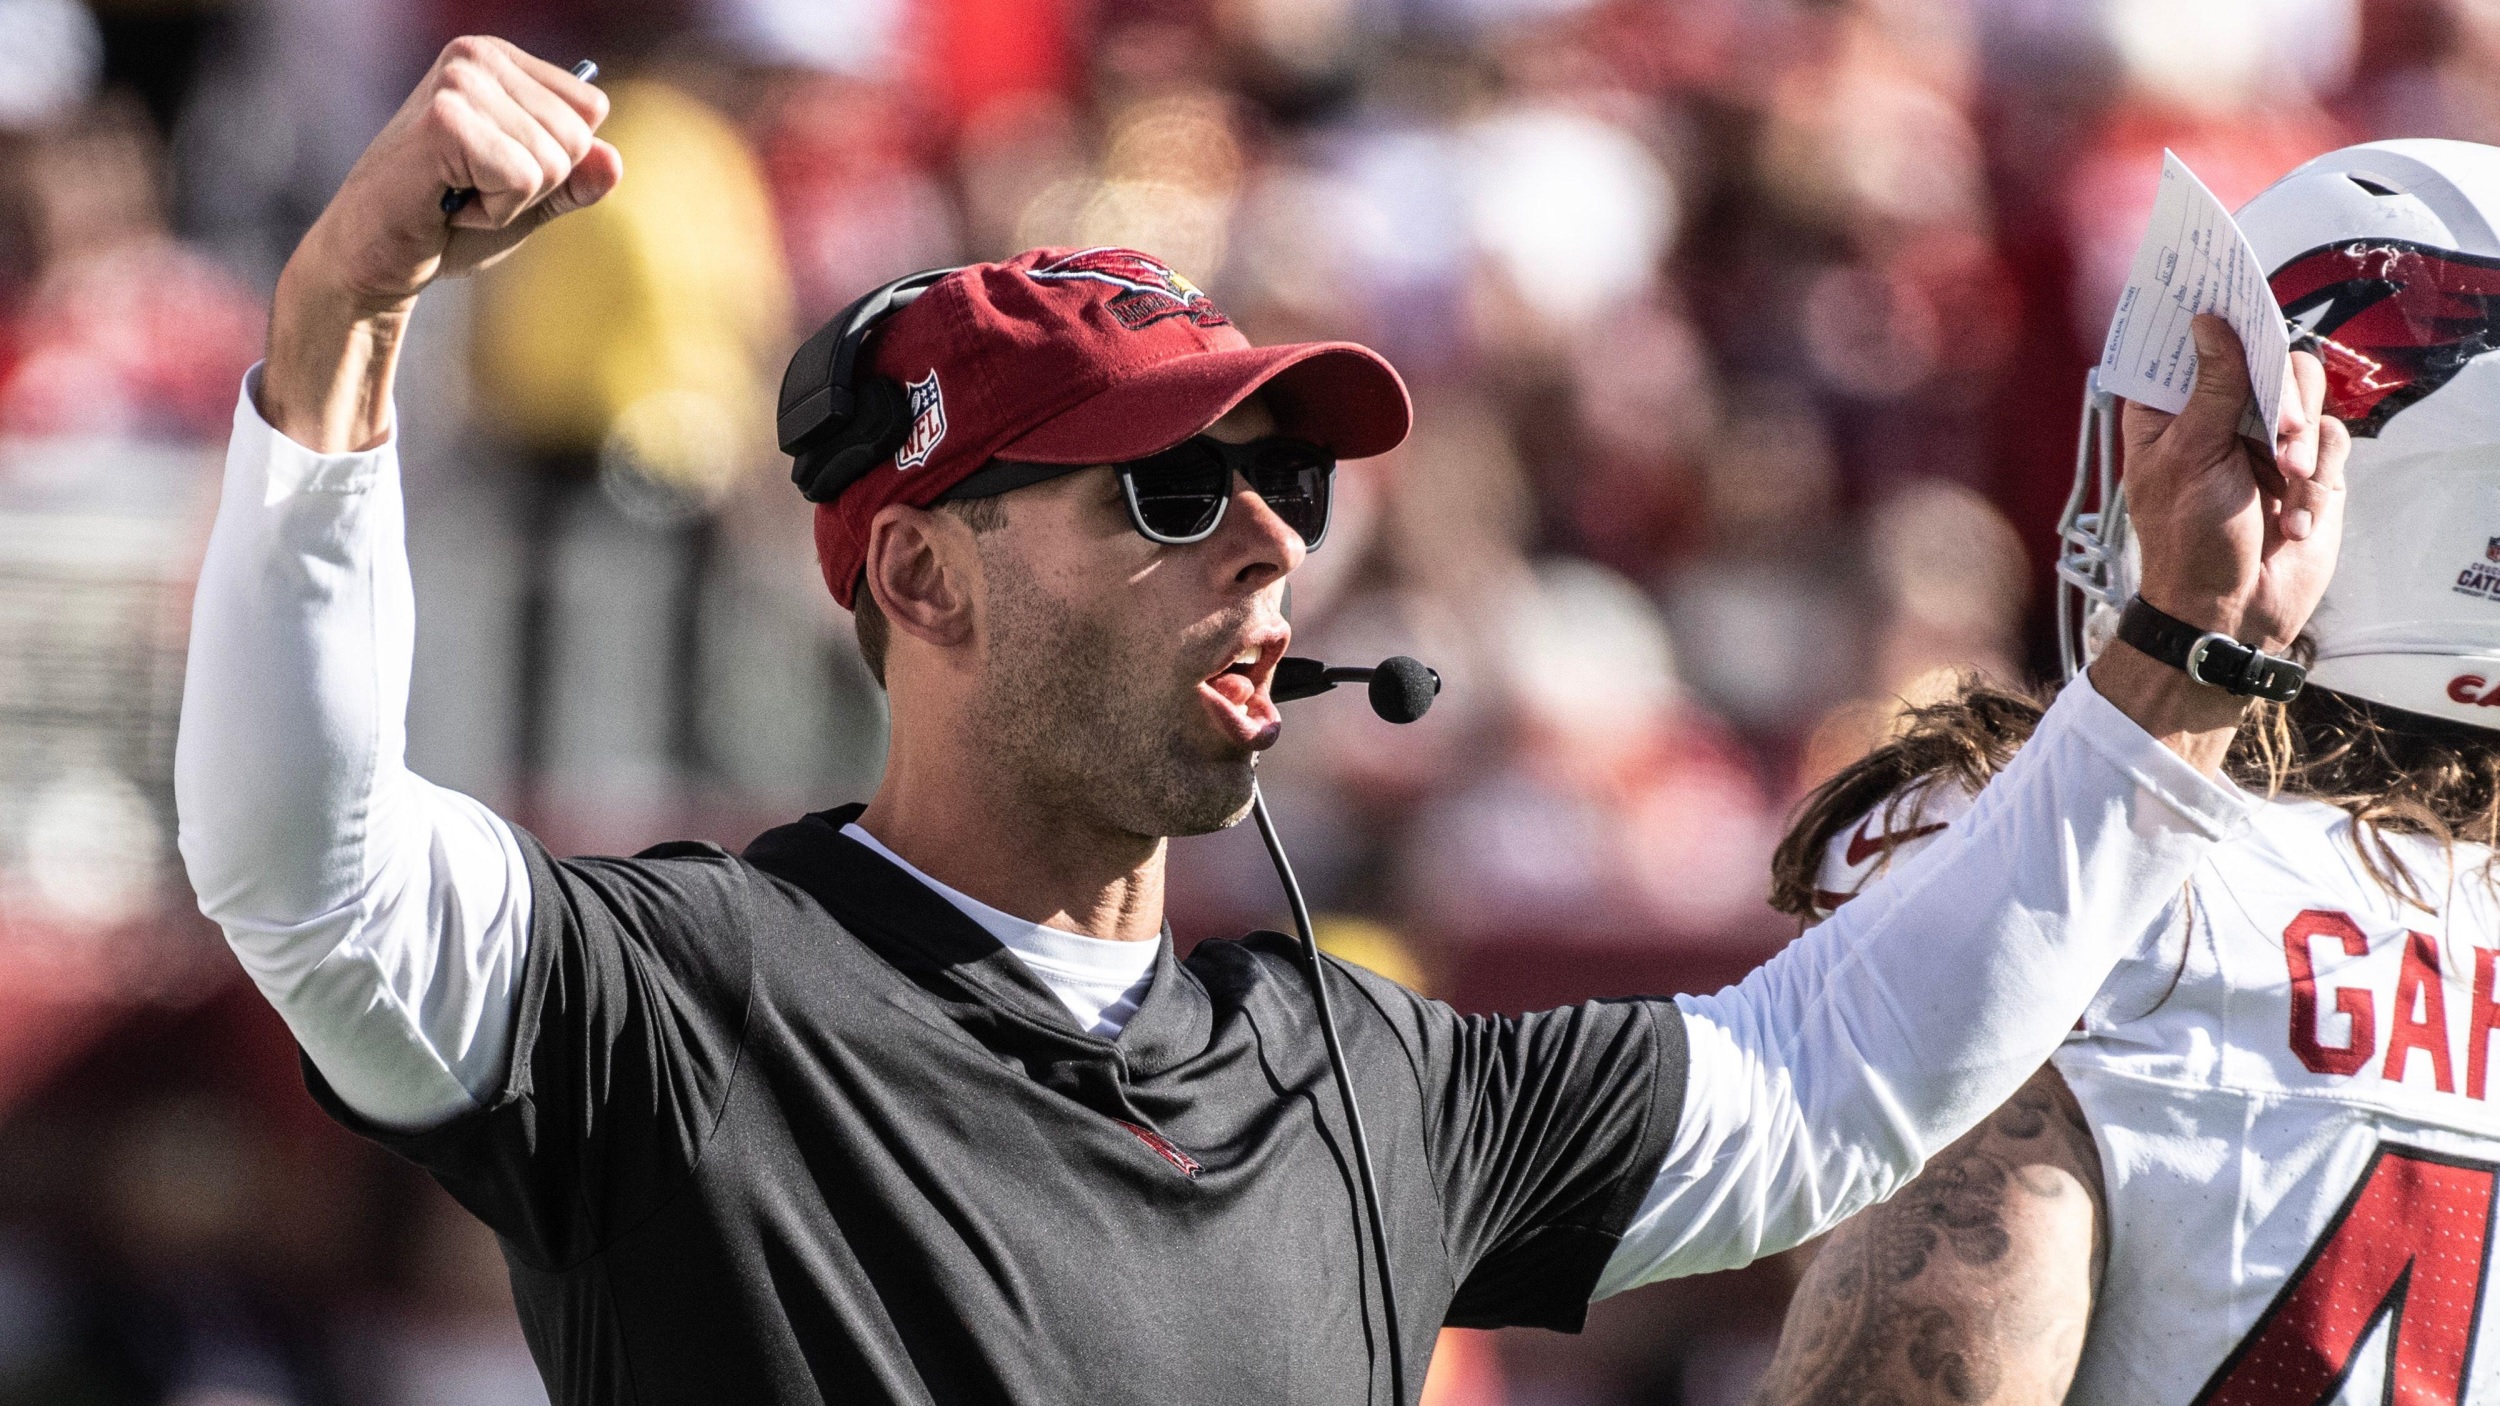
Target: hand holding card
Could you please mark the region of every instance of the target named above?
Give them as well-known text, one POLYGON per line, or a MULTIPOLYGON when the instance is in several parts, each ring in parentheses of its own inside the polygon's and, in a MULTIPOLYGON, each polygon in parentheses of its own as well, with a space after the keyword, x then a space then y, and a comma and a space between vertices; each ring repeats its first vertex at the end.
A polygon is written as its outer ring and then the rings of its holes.
POLYGON ((2099 390, 2175 415, 2185 407, 2196 378, 2197 354, 2191 323, 2196 314, 2213 313, 2227 321, 2243 349, 2253 398, 2239 433, 2271 448, 2277 443, 2278 412, 2288 373, 2288 330, 2259 259, 2227 210, 2174 153, 2165 151, 2160 188, 2149 223, 2106 339, 2098 373, 2099 390))

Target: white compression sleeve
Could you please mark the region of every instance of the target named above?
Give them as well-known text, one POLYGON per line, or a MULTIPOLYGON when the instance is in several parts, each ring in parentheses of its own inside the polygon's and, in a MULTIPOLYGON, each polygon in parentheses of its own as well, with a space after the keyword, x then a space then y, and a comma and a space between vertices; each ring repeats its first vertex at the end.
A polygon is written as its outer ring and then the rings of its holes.
POLYGON ((2066 689, 2011 765, 1983 790, 1967 816, 1742 981, 1711 996, 1678 998, 1689 1034, 1689 1073, 1680 1125, 1650 1191, 1599 1280, 1596 1297, 1667 1277, 1733 1267, 1804 1242, 1905 1185, 1928 1158, 2008 1098, 2053 1052, 2114 966, 2156 925, 2212 844, 2246 825, 2254 801, 2235 788, 2203 777, 2079 679, 2066 689))
POLYGON ((257 367, 238 404, 218 511, 197 586, 176 762, 180 849, 203 912, 219 924, 242 964, 346 1105, 378 1123, 404 1130, 436 1126, 477 1105, 502 1079, 528 936, 531 890, 515 835, 481 803, 415 777, 403 761, 415 614, 395 448, 317 455, 277 433, 256 411, 257 367))

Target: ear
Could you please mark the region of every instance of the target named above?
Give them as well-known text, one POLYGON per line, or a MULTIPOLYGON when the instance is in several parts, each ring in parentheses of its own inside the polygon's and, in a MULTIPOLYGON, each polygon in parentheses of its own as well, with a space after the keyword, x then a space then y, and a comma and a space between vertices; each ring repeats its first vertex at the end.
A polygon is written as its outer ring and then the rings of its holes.
POLYGON ((957 647, 972 639, 980 568, 977 547, 967 526, 950 514, 892 503, 879 511, 870 524, 864 568, 865 584, 893 630, 939 648, 957 647))

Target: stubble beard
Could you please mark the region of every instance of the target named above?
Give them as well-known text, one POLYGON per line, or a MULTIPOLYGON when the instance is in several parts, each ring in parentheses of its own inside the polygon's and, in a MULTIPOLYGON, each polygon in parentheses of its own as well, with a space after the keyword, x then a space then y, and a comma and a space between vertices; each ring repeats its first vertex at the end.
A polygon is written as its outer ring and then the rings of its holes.
POLYGON ((1123 635, 1112 618, 1091 618, 1046 595, 1022 568, 997 552, 984 562, 990 637, 972 719, 994 762, 993 782, 1006 802, 1148 839, 1201 834, 1232 826, 1248 814, 1254 773, 1249 755, 1215 756, 1179 682, 1173 643, 1123 635))

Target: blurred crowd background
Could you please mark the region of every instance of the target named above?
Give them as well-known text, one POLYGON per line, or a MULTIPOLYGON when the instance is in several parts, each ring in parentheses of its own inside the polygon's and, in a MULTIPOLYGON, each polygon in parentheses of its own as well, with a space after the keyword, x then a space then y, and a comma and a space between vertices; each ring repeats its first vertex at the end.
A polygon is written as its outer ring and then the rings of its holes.
MULTIPOLYGON (((1795 798, 1961 674, 2040 676, 2053 522, 2067 485, 2079 387, 2171 146, 2232 205, 2307 156, 2369 136, 2500 137, 2500 0, 108 0, 0 0, 0 1404, 537 1403, 492 1241, 422 1179, 324 1123, 302 1092, 289 1040, 192 909, 171 844, 170 759, 187 606, 229 421, 278 269, 349 164, 450 35, 481 31, 604 68, 627 184, 483 278, 425 296, 399 400, 421 618, 411 753, 424 774, 483 796, 563 849, 622 851, 683 834, 739 843, 771 822, 868 794, 881 762, 884 705, 812 566, 804 513, 765 429, 788 349, 857 292, 902 272, 1044 245, 1132 244, 1169 259, 1257 339, 1360 338, 1403 368, 1421 412, 1408 446, 1342 470, 1337 526, 1294 590, 1299 652, 1355 661, 1412 652, 1449 680, 1427 721, 1392 731, 1349 699, 1299 704, 1266 782, 1335 946, 1474 1010, 1718 986, 1793 935, 1764 905, 1767 855, 1795 798)), ((1587 1334, 1453 1335, 1434 1374, 1438 1406, 1740 1402, 1766 1357, 1799 1256, 1599 1304, 1587 1334)), ((1237 832, 1178 845, 1174 923, 1183 942, 1282 921, 1256 839, 1237 832)))

